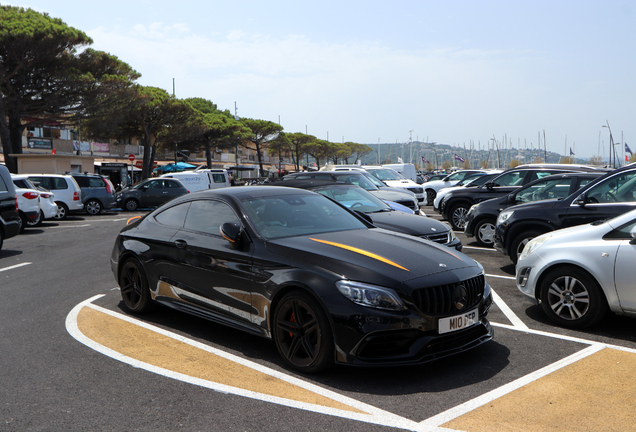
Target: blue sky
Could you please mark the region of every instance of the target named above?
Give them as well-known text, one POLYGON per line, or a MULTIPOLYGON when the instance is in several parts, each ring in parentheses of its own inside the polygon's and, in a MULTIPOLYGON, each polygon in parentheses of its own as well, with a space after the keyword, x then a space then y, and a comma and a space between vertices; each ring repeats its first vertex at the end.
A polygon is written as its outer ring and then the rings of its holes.
POLYGON ((171 90, 174 77, 177 98, 204 97, 233 112, 236 101, 239 116, 279 121, 288 132, 306 132, 334 142, 351 141, 368 144, 417 140, 483 148, 490 138, 536 148, 539 134, 545 132, 548 150, 564 153, 572 147, 578 158, 601 154, 608 158, 609 131, 601 126, 609 122, 616 142, 627 142, 636 152, 636 83, 634 69, 636 57, 636 1, 332 1, 310 2, 288 1, 113 1, 29 0, 8 3, 44 11, 89 34, 94 40, 92 47, 119 56, 143 75, 139 83, 171 90))

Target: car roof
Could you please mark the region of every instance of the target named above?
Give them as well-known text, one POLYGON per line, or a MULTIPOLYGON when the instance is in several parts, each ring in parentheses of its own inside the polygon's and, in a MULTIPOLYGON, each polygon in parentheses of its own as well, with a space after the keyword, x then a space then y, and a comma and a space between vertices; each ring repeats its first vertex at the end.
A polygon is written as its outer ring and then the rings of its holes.
POLYGON ((358 186, 337 181, 333 180, 326 180, 306 179, 301 180, 291 180, 283 182, 276 182, 267 186, 274 186, 279 187, 279 186, 295 188, 304 189, 311 189, 323 187, 358 187, 358 186))

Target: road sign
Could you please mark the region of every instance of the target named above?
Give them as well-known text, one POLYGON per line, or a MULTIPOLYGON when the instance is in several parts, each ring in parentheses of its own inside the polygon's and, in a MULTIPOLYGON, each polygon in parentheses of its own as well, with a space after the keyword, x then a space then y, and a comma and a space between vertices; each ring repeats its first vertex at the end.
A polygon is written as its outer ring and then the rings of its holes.
POLYGON ((128 158, 132 163, 135 159, 135 155, 134 154, 130 154, 128 157, 128 158))

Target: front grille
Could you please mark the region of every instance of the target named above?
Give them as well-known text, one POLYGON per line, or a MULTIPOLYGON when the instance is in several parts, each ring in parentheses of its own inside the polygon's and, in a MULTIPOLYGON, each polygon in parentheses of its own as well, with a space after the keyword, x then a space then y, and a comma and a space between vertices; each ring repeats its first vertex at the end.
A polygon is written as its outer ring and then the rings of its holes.
POLYGON ((408 190, 416 194, 422 194, 423 192, 423 188, 421 187, 409 187, 408 190))
POLYGON ((435 233, 437 234, 425 235, 427 236, 422 236, 422 238, 441 244, 445 244, 449 242, 449 234, 447 233, 435 233))
POLYGON ((414 290, 412 294, 413 301, 415 305, 422 313, 432 315, 456 313, 468 310, 479 302, 483 296, 485 284, 485 278, 483 274, 476 277, 458 283, 442 285, 414 290), (466 289, 466 293, 464 301, 465 306, 459 311, 456 306, 456 296, 459 296, 458 290, 461 285, 466 289))
POLYGON ((412 210, 416 210, 416 205, 414 201, 410 200, 406 201, 395 201, 399 204, 407 207, 411 209, 412 210))

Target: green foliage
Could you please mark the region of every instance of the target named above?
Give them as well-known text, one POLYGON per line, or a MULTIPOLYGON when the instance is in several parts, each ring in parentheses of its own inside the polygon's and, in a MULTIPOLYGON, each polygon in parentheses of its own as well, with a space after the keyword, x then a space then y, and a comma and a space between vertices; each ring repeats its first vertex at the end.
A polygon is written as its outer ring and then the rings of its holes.
POLYGON ((514 168, 522 164, 521 163, 519 160, 515 159, 514 159, 510 161, 509 168, 514 168))
MULTIPOLYGON (((599 165, 599 166, 603 164, 602 157, 598 155, 595 155, 591 157, 589 163, 591 165, 599 165)), ((632 155, 632 156, 630 159, 630 161, 636 157, 636 155, 632 155)))
POLYGON ((574 158, 571 156, 562 156, 559 161, 560 164, 573 164, 574 162, 574 158))
POLYGON ((265 175, 265 171, 263 167, 262 154, 263 150, 269 148, 269 143, 276 138, 283 129, 283 127, 277 123, 265 120, 253 119, 247 118, 241 120, 243 124, 251 130, 251 132, 247 138, 251 142, 255 145, 258 159, 261 177, 265 175))

